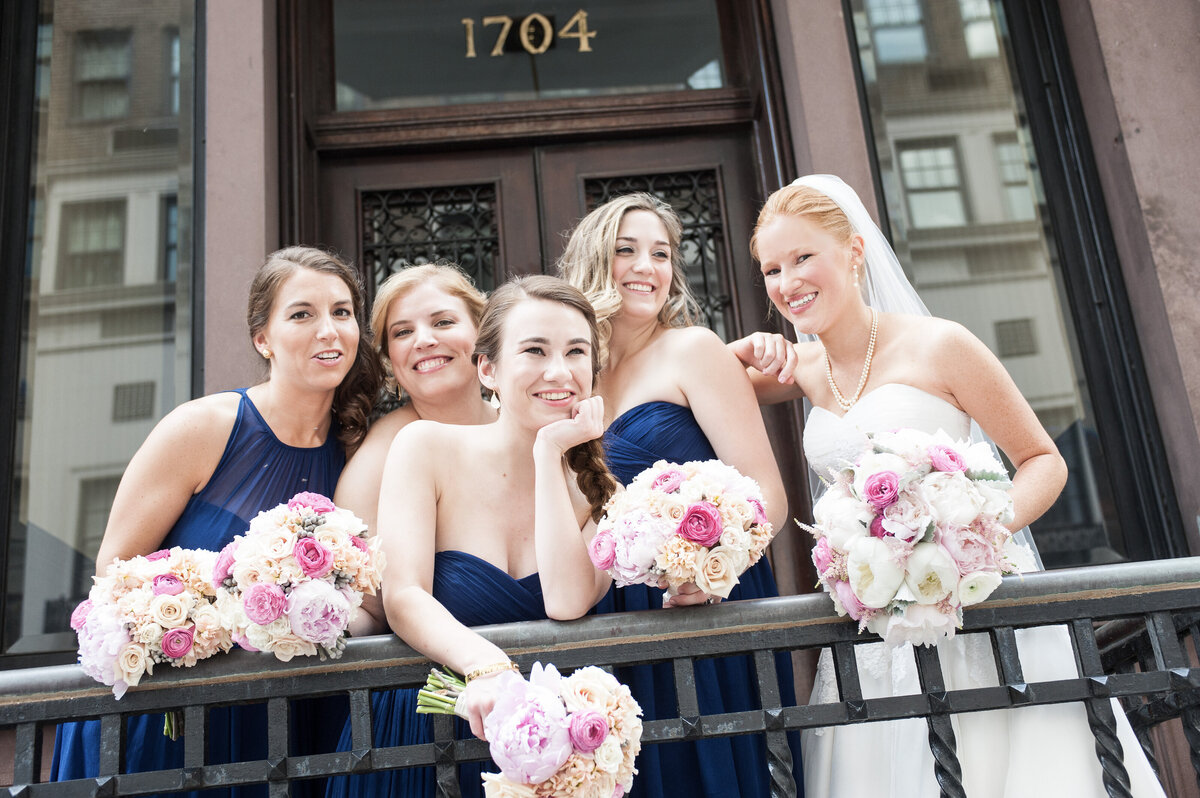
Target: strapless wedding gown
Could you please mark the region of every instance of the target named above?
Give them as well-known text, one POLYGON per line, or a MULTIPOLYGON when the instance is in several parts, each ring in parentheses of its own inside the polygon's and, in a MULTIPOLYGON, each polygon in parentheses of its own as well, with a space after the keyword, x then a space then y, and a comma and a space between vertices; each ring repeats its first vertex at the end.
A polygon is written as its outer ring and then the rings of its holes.
MULTIPOLYGON (((952 716, 965 791, 970 798, 1032 798, 1038 796, 1106 796, 1084 707, 1076 703, 961 714, 952 716)), ((805 791, 808 798, 922 798, 939 796, 924 718, 833 727, 805 732, 803 742, 805 791)), ((955 439, 969 440, 971 420, 964 412, 938 397, 906 384, 886 384, 866 394, 843 418, 821 408, 813 408, 805 425, 804 448, 811 467, 819 474, 853 460, 862 450, 868 432, 912 427, 932 434, 941 429, 955 439)), ((911 645, 889 650, 883 643, 870 643, 855 648, 864 699, 921 692, 911 645)), ((1066 629, 1060 626, 1017 631, 1022 671, 1029 682, 1077 677, 1066 629)), ((999 684, 987 635, 960 635, 937 646, 948 689, 965 689, 999 684)), ((1114 701, 1124 759, 1135 798, 1164 795, 1120 707, 1114 701)), ((839 701, 830 651, 821 654, 811 700, 813 704, 839 701)))

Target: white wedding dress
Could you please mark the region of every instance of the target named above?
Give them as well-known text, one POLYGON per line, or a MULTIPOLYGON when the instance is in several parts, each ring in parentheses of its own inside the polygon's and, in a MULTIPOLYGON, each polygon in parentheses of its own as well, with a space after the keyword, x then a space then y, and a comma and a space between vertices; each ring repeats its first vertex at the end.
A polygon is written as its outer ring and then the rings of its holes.
MULTIPOLYGON (((1039 796, 1105 796, 1100 766, 1083 705, 1072 703, 954 715, 953 722, 966 795, 970 798, 1035 798, 1039 796)), ((838 726, 806 732, 802 741, 806 798, 936 798, 939 794, 925 718, 838 726)), ((941 429, 955 439, 970 439, 970 419, 964 412, 940 398, 912 386, 896 383, 880 386, 861 398, 843 418, 821 408, 812 409, 804 430, 804 448, 811 467, 818 473, 844 465, 861 454, 867 432, 913 427, 932 434, 941 429)), ((882 642, 857 646, 856 654, 864 699, 921 692, 911 645, 889 650, 882 642)), ((1077 677, 1066 628, 1059 626, 1017 631, 1017 640, 1024 676, 1030 682, 1077 677)), ((948 690, 995 685, 999 682, 987 635, 972 633, 941 642, 938 649, 948 690)), ((1164 795, 1119 706, 1114 702, 1124 759, 1135 798, 1164 795)), ((820 658, 811 703, 833 703, 839 700, 830 651, 824 650, 820 658)))

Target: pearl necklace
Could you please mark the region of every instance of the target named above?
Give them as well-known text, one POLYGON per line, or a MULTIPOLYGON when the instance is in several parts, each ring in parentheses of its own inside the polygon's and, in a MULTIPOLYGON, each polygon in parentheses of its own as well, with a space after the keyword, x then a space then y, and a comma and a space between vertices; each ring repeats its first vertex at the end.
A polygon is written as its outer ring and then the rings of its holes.
POLYGON ((826 348, 824 354, 825 368, 827 381, 836 402, 843 412, 850 410, 860 398, 868 379, 877 337, 878 317, 875 309, 871 308, 872 319, 867 350, 859 382, 853 397, 848 400, 844 397, 834 381, 831 362, 826 348))

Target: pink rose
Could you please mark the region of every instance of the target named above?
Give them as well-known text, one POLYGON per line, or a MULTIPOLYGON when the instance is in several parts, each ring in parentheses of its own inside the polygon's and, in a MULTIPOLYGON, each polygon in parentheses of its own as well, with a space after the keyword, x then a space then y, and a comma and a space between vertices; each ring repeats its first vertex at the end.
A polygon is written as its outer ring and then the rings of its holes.
POLYGON ((889 533, 884 527, 884 518, 880 515, 876 515, 872 520, 870 524, 870 535, 877 538, 882 538, 888 535, 889 533))
POLYGON ((329 573, 333 566, 333 553, 314 538, 308 537, 298 540, 293 550, 293 554, 304 574, 311 578, 319 578, 329 573))
POLYGON ((288 602, 283 590, 276 584, 256 583, 247 590, 243 599, 245 614, 250 621, 256 624, 265 626, 278 618, 283 614, 288 602))
POLYGON ((898 496, 899 477, 894 471, 882 471, 871 474, 865 481, 864 490, 866 500, 877 509, 883 509, 895 502, 898 496))
POLYGON ((865 607, 854 593, 848 581, 840 581, 834 584, 834 591, 839 601, 849 617, 856 621, 860 619, 866 610, 865 607))
POLYGON ((323 580, 312 580, 295 587, 287 599, 287 614, 294 634, 304 640, 332 649, 348 626, 351 609, 350 603, 342 593, 323 580))
POLYGON ((154 595, 169 595, 174 596, 184 592, 184 585, 180 579, 173 574, 159 574, 153 579, 152 588, 154 595))
POLYGON ((239 541, 235 539, 229 543, 221 550, 216 559, 213 572, 212 583, 217 588, 221 587, 225 581, 230 577, 231 571, 235 561, 235 554, 239 541))
POLYGON ((605 528, 596 532, 589 544, 588 549, 589 558, 597 569, 606 571, 613 566, 616 558, 616 541, 611 529, 605 528))
POLYGON ((677 532, 680 536, 701 546, 710 547, 716 544, 720 537, 723 530, 722 520, 719 509, 708 501, 701 501, 689 506, 683 518, 677 528, 677 532))
POLYGON ((685 473, 681 470, 677 468, 668 468, 657 476, 651 484, 651 489, 660 491, 666 493, 674 493, 686 479, 685 473))
POLYGON ((940 444, 935 444, 928 447, 928 452, 933 470, 944 472, 963 472, 967 470, 965 463, 960 453, 951 447, 940 444))
POLYGON ((816 543, 813 549, 812 554, 813 562, 819 576, 829 567, 833 559, 833 553, 826 537, 821 537, 816 543))
POLYGON ((320 494, 311 492, 302 492, 295 495, 288 503, 288 509, 294 511, 306 507, 317 513, 324 513, 331 512, 337 508, 330 499, 320 494))
POLYGON ((164 633, 160 644, 163 652, 169 658, 176 659, 185 655, 192 649, 194 633, 194 626, 172 628, 164 633))
POLYGON ((747 497, 746 500, 755 511, 755 524, 761 525, 767 523, 768 519, 763 502, 755 497, 747 497))
POLYGON ((585 710, 572 713, 569 717, 569 725, 568 729, 571 742, 577 752, 589 753, 600 747, 608 736, 609 729, 607 720, 600 713, 593 710, 585 710))
POLYGON ((94 606, 90 599, 86 599, 79 604, 71 614, 70 623, 71 629, 77 631, 81 630, 86 622, 88 615, 94 606))
POLYGON ((369 553, 369 545, 366 539, 357 535, 349 535, 349 538, 352 545, 364 553, 369 553))
POLYGON ((155 561, 164 559, 170 556, 170 551, 166 549, 160 549, 146 556, 145 559, 149 561, 155 561))

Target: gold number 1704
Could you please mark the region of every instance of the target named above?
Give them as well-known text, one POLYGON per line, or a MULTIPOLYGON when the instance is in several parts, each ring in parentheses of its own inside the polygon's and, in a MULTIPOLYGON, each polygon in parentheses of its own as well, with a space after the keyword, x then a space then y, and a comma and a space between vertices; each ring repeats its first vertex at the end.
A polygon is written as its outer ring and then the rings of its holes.
MULTIPOLYGON (((552 24, 546 16, 536 12, 523 17, 517 29, 522 48, 534 55, 545 52, 551 45, 555 33, 552 24), (533 33, 535 25, 540 29, 539 43, 535 43, 533 33)), ((596 32, 588 29, 587 12, 580 8, 557 33, 559 39, 574 38, 578 40, 578 52, 591 52, 590 39, 596 36, 596 32)), ((484 27, 499 25, 501 29, 489 54, 494 57, 503 55, 508 36, 515 20, 508 15, 484 16, 482 22, 484 27)), ((462 18, 466 36, 466 58, 475 58, 475 20, 471 18, 462 18)))

